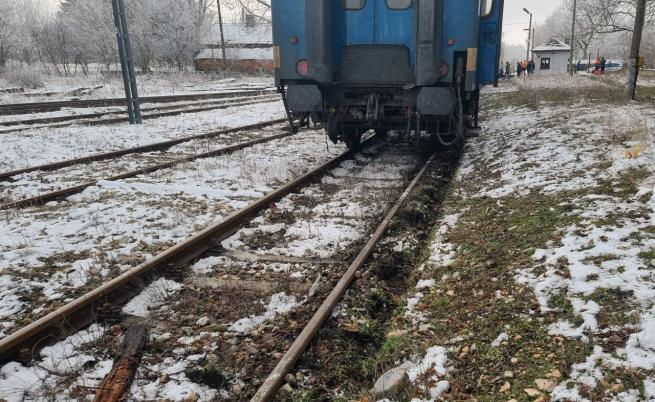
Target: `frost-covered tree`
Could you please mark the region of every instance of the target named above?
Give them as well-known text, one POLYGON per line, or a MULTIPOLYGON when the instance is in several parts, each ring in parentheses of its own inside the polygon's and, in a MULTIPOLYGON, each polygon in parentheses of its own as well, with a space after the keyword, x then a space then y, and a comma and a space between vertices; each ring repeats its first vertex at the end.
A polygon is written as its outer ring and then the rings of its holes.
POLYGON ((58 22, 63 25, 70 34, 71 46, 76 64, 85 66, 90 61, 102 63, 107 70, 117 58, 117 43, 115 33, 111 2, 106 0, 67 0, 62 4, 58 17, 58 22))
POLYGON ((34 35, 36 30, 40 29, 47 20, 47 5, 44 0, 25 0, 21 5, 20 13, 17 13, 17 20, 16 35, 17 39, 13 55, 20 63, 30 66, 40 61, 39 50, 34 35))
POLYGON ((194 57, 200 49, 201 38, 208 27, 211 16, 210 7, 213 2, 194 0, 129 0, 126 5, 133 48, 136 63, 144 71, 149 71, 155 62, 162 62, 174 68, 183 69, 192 63, 194 57))
POLYGON ((17 3, 13 0, 0 0, 0 72, 4 70, 13 50, 17 42, 16 32, 17 28, 17 3))
POLYGON ((233 16, 242 16, 240 13, 250 14, 256 16, 260 21, 271 22, 271 0, 222 0, 221 3, 227 10, 230 10, 233 16))

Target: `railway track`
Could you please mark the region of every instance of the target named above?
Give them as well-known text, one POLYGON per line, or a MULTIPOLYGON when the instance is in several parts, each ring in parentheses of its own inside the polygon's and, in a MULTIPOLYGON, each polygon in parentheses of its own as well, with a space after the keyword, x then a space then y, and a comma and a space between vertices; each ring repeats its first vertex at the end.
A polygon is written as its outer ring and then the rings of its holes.
MULTIPOLYGON (((0 126, 10 127, 13 126, 22 126, 22 127, 0 130, 0 134, 4 134, 22 131, 27 129, 50 128, 57 128, 66 127, 75 124, 80 124, 89 126, 117 124, 128 122, 128 118, 124 116, 125 111, 109 111, 86 114, 41 118, 0 122, 0 126), (122 117, 107 118, 105 117, 119 115, 122 117)), ((227 100, 204 102, 191 104, 149 108, 142 109, 142 119, 146 120, 164 117, 175 116, 187 113, 195 113, 233 107, 251 105, 261 103, 274 102, 280 100, 275 94, 256 94, 251 96, 236 98, 227 100)))
POLYGON ((316 176, 350 157, 351 152, 346 152, 320 165, 231 215, 226 219, 207 228, 183 242, 173 247, 138 266, 27 326, 0 340, 0 360, 5 361, 17 357, 24 349, 31 350, 44 343, 44 339, 50 339, 61 336, 61 322, 71 324, 71 328, 79 329, 90 323, 97 316, 92 310, 100 307, 110 300, 114 303, 125 302, 125 287, 139 278, 143 280, 147 275, 157 271, 186 263, 201 255, 212 242, 219 242, 225 239, 256 214, 276 201, 310 181, 316 176))
MULTIPOLYGON (((228 154, 257 145, 291 136, 297 134, 290 131, 286 132, 222 147, 215 150, 186 156, 165 162, 152 165, 127 172, 107 177, 89 180, 77 185, 8 203, 0 204, 0 210, 7 210, 39 206, 79 193, 101 181, 116 181, 131 178, 142 175, 173 167, 180 164, 194 161, 200 159, 210 158, 228 154)), ((258 127, 248 127, 248 129, 256 128, 258 127)))
MULTIPOLYGON (((124 98, 111 98, 107 99, 70 100, 62 101, 41 102, 33 103, 23 103, 0 105, 0 115, 25 114, 59 111, 63 108, 82 108, 99 107, 124 106, 126 102, 124 98)), ((196 94, 178 95, 152 96, 140 97, 141 104, 167 103, 213 99, 221 99, 246 96, 251 96, 256 94, 273 93, 271 90, 266 90, 254 91, 251 90, 247 91, 240 91, 213 93, 196 94)))
MULTIPOLYGON (((336 182, 348 183, 347 187, 362 185, 372 190, 383 203, 386 214, 382 217, 373 217, 374 221, 382 218, 381 223, 376 226, 373 234, 350 264, 347 270, 336 269, 337 275, 328 273, 328 283, 338 276, 340 280, 322 303, 312 302, 307 304, 307 311, 312 310, 316 303, 320 306, 298 338, 284 355, 275 369, 254 396, 253 401, 269 400, 281 384, 287 372, 295 363, 339 300, 386 231, 391 221, 435 158, 433 157, 426 162, 406 187, 398 175, 381 176, 365 164, 373 166, 376 160, 388 163, 392 160, 398 160, 397 156, 368 157, 358 157, 353 160, 351 152, 345 152, 297 178, 194 236, 79 298, 0 341, 0 358, 7 360, 36 349, 47 339, 58 338, 90 324, 111 309, 107 305, 120 305, 136 294, 141 286, 168 272, 175 271, 199 258, 225 253, 218 244, 235 241, 240 229, 246 232, 259 212, 266 210, 268 215, 260 215, 258 222, 270 220, 271 216, 286 215, 277 208, 270 209, 271 205, 282 200, 282 205, 288 205, 289 195, 314 183, 308 190, 309 194, 314 194, 323 186, 328 186, 325 191, 334 193, 336 182), (345 176, 359 169, 366 173, 360 178, 350 178, 345 176), (399 197, 388 200, 391 188, 398 188, 399 197), (395 182, 390 187, 383 182, 390 178, 395 182), (366 165, 360 169, 358 165, 366 165)), ((337 258, 285 258, 300 264, 341 266, 345 256, 337 258)), ((241 259, 246 255, 260 263, 268 261, 279 262, 285 260, 284 256, 279 257, 246 252, 230 254, 231 258, 241 259)), ((416 172, 414 159, 406 156, 399 159, 406 162, 394 172, 409 171, 416 172)), ((244 289, 248 288, 248 281, 243 278, 235 282, 243 282, 244 289)), ((298 193, 299 198, 305 197, 304 193, 298 193)), ((376 198, 369 194, 366 199, 376 198)), ((258 286, 266 283, 260 280, 258 286)), ((220 272, 210 276, 220 276, 220 272)), ((370 140, 368 146, 376 140, 370 140)))
POLYGON ((256 129, 279 123, 286 121, 285 119, 278 119, 272 121, 210 132, 146 145, 101 153, 77 158, 20 169, 0 173, 0 181, 6 181, 16 176, 23 174, 39 171, 51 171, 67 167, 93 162, 117 158, 126 155, 166 150, 174 146, 196 140, 215 138, 227 134, 242 131, 256 129))

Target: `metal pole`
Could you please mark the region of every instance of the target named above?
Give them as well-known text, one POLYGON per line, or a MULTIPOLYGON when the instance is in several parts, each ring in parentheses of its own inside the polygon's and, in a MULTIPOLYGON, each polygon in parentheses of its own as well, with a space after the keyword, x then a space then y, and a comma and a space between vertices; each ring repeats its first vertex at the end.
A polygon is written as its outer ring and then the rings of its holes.
POLYGON ((141 116, 136 77, 133 60, 131 44, 128 31, 124 5, 123 0, 112 0, 112 4, 117 38, 126 98, 128 110, 129 120, 131 124, 141 124, 141 116))
POLYGON ((128 115, 131 124, 134 124, 132 120, 133 115, 131 99, 131 94, 129 81, 129 77, 127 73, 126 60, 121 20, 120 13, 120 8, 117 0, 112 0, 112 3, 114 18, 117 40, 118 44, 119 56, 124 84, 124 89, 127 102, 128 111, 128 115))
POLYGON ((573 14, 572 27, 571 40, 570 44, 571 48, 569 64, 569 72, 572 77, 574 73, 573 67, 574 69, 574 62, 573 62, 575 46, 575 32, 577 13, 577 0, 574 0, 573 7, 573 14))
POLYGON ((528 33, 529 33, 528 42, 527 48, 526 61, 529 61, 530 59, 530 48, 532 37, 532 23, 533 15, 534 14, 530 13, 530 21, 528 33))
POLYGON ((218 15, 221 40, 222 56, 224 61, 226 61, 226 52, 224 34, 222 15, 221 9, 220 0, 215 0, 217 1, 218 15))

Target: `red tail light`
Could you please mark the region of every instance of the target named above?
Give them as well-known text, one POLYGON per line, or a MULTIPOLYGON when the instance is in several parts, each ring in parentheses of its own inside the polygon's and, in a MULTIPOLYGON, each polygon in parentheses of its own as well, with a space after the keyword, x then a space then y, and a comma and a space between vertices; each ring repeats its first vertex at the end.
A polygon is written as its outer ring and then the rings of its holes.
POLYGON ((444 61, 445 62, 441 62, 439 66, 439 73, 440 77, 444 77, 448 75, 449 71, 449 64, 444 61))
POLYGON ((308 61, 304 59, 301 60, 297 62, 296 68, 299 75, 304 77, 308 75, 308 61))

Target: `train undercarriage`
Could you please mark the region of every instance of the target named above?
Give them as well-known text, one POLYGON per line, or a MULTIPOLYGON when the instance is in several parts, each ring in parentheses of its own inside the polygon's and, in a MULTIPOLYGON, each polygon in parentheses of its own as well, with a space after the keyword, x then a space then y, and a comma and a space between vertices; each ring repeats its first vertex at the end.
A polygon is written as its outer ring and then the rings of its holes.
POLYGON ((426 134, 445 147, 463 143, 464 137, 477 135, 478 119, 479 91, 465 92, 456 87, 425 87, 421 88, 356 86, 341 86, 291 85, 279 87, 289 120, 294 130, 303 125, 323 128, 331 141, 335 143, 344 142, 349 149, 356 150, 359 146, 364 133, 373 130, 379 135, 384 135, 390 131, 398 131, 411 141, 416 141, 426 134), (298 105, 307 112, 293 113, 292 110, 298 110, 298 105), (296 118, 300 123, 293 123, 296 118))

